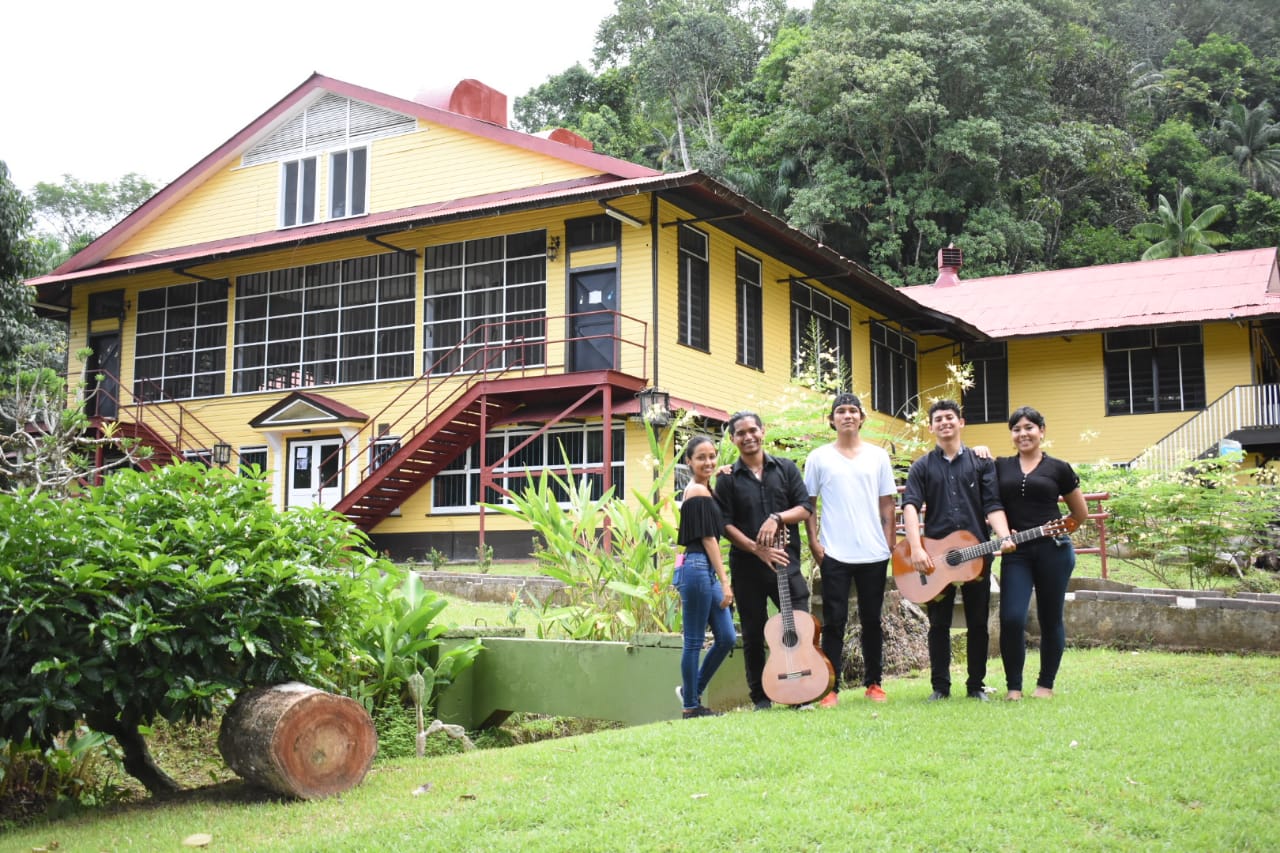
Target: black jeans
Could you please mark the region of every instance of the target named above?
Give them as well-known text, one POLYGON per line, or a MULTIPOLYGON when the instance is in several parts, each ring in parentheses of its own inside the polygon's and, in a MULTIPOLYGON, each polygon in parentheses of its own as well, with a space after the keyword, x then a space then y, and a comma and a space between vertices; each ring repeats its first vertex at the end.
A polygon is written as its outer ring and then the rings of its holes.
POLYGON ((841 562, 825 555, 821 567, 823 625, 822 630, 822 649, 837 673, 836 688, 838 692, 843 663, 844 639, 848 616, 849 596, 851 585, 856 589, 858 615, 861 627, 861 648, 864 665, 864 687, 881 683, 883 672, 883 630, 881 616, 886 584, 888 560, 858 564, 841 562))
MULTIPOLYGON (((993 557, 989 555, 984 558, 983 572, 979 577, 960 586, 965 616, 967 640, 966 652, 968 673, 966 688, 968 694, 982 690, 986 671, 989 640, 988 619, 991 591, 990 579, 993 557)), ((929 621, 928 642, 932 689, 945 695, 950 695, 951 629, 957 586, 948 584, 947 590, 927 606, 929 621)))
MULTIPOLYGON (((731 584, 740 621, 745 672, 751 700, 755 704, 767 699, 762 686, 762 675, 765 663, 764 627, 768 619, 768 603, 771 599, 775 605, 779 604, 778 577, 775 572, 756 561, 749 562, 732 566, 731 584)), ((810 593, 797 561, 786 568, 793 611, 808 613, 810 593)))

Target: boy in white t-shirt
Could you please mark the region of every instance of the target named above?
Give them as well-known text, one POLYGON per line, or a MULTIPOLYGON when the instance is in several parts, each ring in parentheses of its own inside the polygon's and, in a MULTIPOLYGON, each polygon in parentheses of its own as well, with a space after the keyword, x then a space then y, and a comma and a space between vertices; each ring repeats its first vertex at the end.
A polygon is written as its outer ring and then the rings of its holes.
MULTIPOLYGON (((886 701, 882 687, 883 635, 881 617, 890 553, 896 539, 895 509, 898 495, 890 458, 883 449, 863 441, 859 430, 867 417, 856 394, 841 393, 834 398, 828 424, 838 433, 835 441, 810 452, 804 467, 805 485, 816 506, 820 500, 821 533, 816 510, 805 522, 811 553, 820 568, 823 612, 822 649, 836 670, 838 692, 851 585, 857 590, 866 697, 874 701, 886 701)), ((833 707, 839 701, 834 691, 821 700, 824 707, 833 707)))

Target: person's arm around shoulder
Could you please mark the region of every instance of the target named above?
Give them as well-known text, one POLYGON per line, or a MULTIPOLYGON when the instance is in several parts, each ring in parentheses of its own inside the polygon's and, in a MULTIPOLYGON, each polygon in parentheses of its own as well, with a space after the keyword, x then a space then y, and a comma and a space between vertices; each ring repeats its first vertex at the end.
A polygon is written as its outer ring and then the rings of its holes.
POLYGON ((907 483, 903 498, 903 514, 904 534, 910 550, 910 561, 913 569, 918 572, 932 571, 933 566, 931 556, 924 550, 922 535, 920 510, 923 500, 925 485, 924 465, 926 464, 925 456, 913 463, 909 470, 907 483))

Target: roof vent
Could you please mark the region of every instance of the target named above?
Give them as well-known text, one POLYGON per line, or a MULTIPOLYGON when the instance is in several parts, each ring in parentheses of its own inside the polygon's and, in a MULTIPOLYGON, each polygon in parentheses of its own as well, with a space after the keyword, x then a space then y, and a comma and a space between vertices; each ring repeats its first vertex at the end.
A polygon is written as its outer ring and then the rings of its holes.
POLYGON ((961 250, 955 247, 953 242, 948 247, 938 250, 938 263, 939 275, 933 286, 938 287, 953 286, 959 284, 958 270, 963 266, 963 255, 961 250))
POLYGON ((576 148, 588 151, 594 151, 594 144, 584 137, 565 128, 557 128, 533 134, 536 136, 576 148))
POLYGON ((504 127, 507 127, 507 96, 475 79, 464 79, 451 89, 445 90, 429 90, 421 92, 414 98, 416 102, 427 106, 445 110, 504 127))

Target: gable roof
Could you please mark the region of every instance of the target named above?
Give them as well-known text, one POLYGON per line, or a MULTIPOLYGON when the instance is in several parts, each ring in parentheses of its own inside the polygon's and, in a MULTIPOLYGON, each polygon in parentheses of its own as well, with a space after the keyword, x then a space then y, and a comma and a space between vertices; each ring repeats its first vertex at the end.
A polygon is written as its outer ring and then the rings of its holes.
POLYGON ((563 143, 513 130, 507 127, 418 102, 397 97, 315 73, 274 105, 85 248, 53 271, 52 276, 79 271, 99 263, 113 250, 214 174, 273 133, 302 105, 326 93, 333 94, 555 158, 596 170, 602 175, 629 178, 660 174, 657 170, 563 143))
POLYGON ((901 291, 922 305, 968 320, 994 339, 1066 334, 1151 326, 1280 316, 1280 274, 1275 247, 1223 253, 964 280, 950 286, 923 285, 905 288, 901 291))

